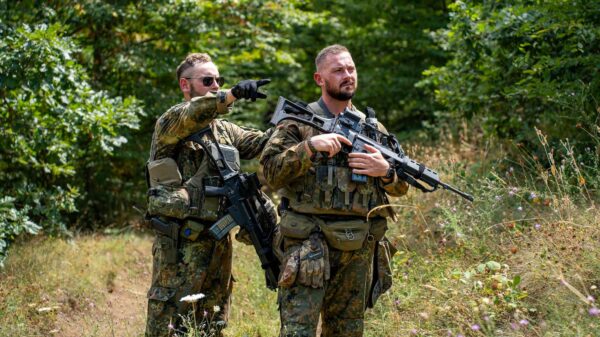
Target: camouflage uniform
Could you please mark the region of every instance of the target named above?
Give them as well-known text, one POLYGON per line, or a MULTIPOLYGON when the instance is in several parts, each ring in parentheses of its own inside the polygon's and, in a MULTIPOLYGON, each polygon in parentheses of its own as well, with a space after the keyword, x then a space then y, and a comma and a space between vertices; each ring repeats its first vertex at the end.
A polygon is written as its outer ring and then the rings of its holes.
MULTIPOLYGON (((311 161, 305 149, 305 140, 321 133, 312 127, 292 121, 284 121, 279 125, 266 145, 261 158, 267 183, 289 202, 289 207, 283 211, 279 229, 283 236, 283 271, 286 263, 286 259, 310 233, 321 231, 324 235, 328 246, 330 271, 329 280, 325 282, 323 287, 308 287, 298 283, 298 279, 289 287, 280 287, 278 297, 281 319, 281 336, 315 336, 320 313, 322 320, 322 337, 340 336, 349 337, 363 335, 363 320, 372 283, 374 247, 382 240, 387 227, 385 217, 389 215, 388 209, 373 212, 368 222, 364 220, 368 211, 379 205, 387 203, 387 194, 397 196, 405 194, 408 188, 407 184, 396 177, 386 185, 379 178, 368 177, 367 183, 355 183, 350 180, 351 172, 346 154, 339 153, 331 159, 317 154, 311 161)), ((321 116, 328 118, 334 118, 322 100, 308 105, 308 109, 321 116)), ((386 132, 380 123, 377 128, 386 132)))
MULTIPOLYGON (((152 282, 148 295, 148 310, 146 336, 168 336, 174 332, 169 330, 169 323, 177 329, 181 328, 180 315, 188 315, 192 310, 192 304, 179 301, 183 296, 201 293, 207 296, 196 304, 196 321, 199 325, 209 319, 221 328, 226 324, 232 288, 232 240, 229 234, 219 242, 208 235, 208 227, 222 215, 222 201, 217 197, 204 197, 203 184, 217 181, 218 172, 200 145, 183 139, 209 125, 219 143, 234 146, 242 159, 249 159, 257 156, 268 139, 269 133, 240 127, 224 120, 214 119, 218 114, 227 113, 230 108, 219 97, 220 92, 216 94, 211 93, 174 106, 158 119, 153 136, 149 163, 168 158, 174 159, 181 176, 181 183, 168 186, 157 183, 149 190, 149 208, 151 215, 159 216, 166 221, 176 221, 182 225, 177 247, 173 247, 171 238, 159 232, 153 245, 153 265, 152 282), (166 203, 163 194, 150 193, 164 190, 168 187, 166 203), (181 210, 176 204, 184 199, 185 208, 181 210), (182 192, 183 198, 173 197, 182 192), (213 309, 219 305, 218 313, 213 309), (176 206, 170 208, 169 202, 176 206)), ((220 336, 220 330, 215 335, 220 336)))

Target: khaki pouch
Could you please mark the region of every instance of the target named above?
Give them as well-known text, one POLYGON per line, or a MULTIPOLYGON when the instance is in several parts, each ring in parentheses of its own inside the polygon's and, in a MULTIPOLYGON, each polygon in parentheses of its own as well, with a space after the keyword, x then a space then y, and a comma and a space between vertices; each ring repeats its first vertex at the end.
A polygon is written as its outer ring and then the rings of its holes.
POLYGON ((294 212, 288 211, 284 211, 282 214, 281 221, 279 225, 279 229, 282 236, 290 238, 299 239, 307 239, 312 231, 313 231, 317 228, 317 224, 314 218, 309 216, 302 215, 294 212))
POLYGON ((349 221, 326 222, 326 225, 321 226, 321 230, 330 246, 336 249, 344 251, 350 251, 360 249, 369 232, 369 223, 363 220, 347 220, 349 221))
POLYGON ((157 160, 151 161, 147 164, 149 179, 150 187, 154 187, 158 185, 180 186, 182 183, 182 177, 179 171, 177 164, 174 159, 170 158, 165 158, 157 160))

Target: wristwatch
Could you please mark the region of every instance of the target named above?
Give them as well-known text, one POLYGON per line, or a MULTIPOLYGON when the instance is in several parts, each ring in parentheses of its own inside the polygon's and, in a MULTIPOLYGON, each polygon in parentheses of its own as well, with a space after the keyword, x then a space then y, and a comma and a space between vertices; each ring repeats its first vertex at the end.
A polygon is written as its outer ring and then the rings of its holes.
POLYGON ((307 145, 310 150, 313 154, 314 155, 318 152, 317 150, 312 143, 311 139, 308 139, 307 141, 307 145))

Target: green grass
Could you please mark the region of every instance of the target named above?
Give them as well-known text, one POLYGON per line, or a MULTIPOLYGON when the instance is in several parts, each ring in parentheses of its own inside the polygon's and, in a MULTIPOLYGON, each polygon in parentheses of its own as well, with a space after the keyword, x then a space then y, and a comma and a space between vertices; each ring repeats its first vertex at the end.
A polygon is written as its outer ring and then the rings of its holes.
MULTIPOLYGON (((409 155, 424 160, 430 167, 441 168, 442 178, 475 195, 477 201, 471 204, 446 191, 426 194, 413 190, 407 196, 393 201, 399 213, 399 221, 389 225, 388 236, 399 250, 392 263, 394 285, 366 315, 365 336, 515 336, 599 336, 600 318, 589 311, 597 306, 596 299, 600 299, 600 217, 591 180, 599 172, 578 170, 568 167, 576 164, 568 160, 552 169, 553 164, 525 156, 519 161, 507 162, 499 149, 490 154, 486 147, 474 142, 441 149, 418 147, 408 148, 409 155), (589 182, 580 181, 583 174, 589 182)), ((122 234, 111 236, 80 236, 70 240, 38 237, 20 242, 13 247, 0 278, 0 336, 143 336, 146 305, 145 293, 150 282, 152 236, 122 234)), ((276 336, 280 327, 275 294, 264 286, 264 277, 252 247, 234 242, 234 289, 229 327, 225 336, 276 336)))

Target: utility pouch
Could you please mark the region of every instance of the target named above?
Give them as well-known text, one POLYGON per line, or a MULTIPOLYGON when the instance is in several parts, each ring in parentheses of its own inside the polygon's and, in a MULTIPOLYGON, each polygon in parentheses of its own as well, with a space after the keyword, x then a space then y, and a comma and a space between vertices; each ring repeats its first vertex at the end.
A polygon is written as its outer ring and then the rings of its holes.
POLYGON ((375 246, 373 272, 373 279, 367 305, 368 308, 373 308, 376 302, 381 295, 391 288, 392 284, 392 274, 391 263, 393 256, 397 253, 397 249, 385 238, 377 242, 375 246))
POLYGON ((188 215, 190 203, 190 198, 187 190, 183 187, 175 187, 160 184, 152 187, 148 190, 148 213, 151 215, 158 215, 176 218, 179 219, 183 219, 188 215))
POLYGON ((344 251, 349 251, 356 250, 361 248, 369 232, 369 222, 359 219, 354 220, 348 220, 332 222, 327 221, 325 225, 320 227, 330 247, 344 251))
POLYGON ((318 224, 315 218, 290 211, 282 212, 281 220, 279 226, 279 230, 282 236, 290 238, 299 239, 307 239, 311 233, 317 228, 318 224))
POLYGON ((162 158, 162 159, 151 161, 147 163, 148 175, 150 187, 154 187, 158 185, 181 186, 182 182, 182 176, 174 159, 170 158, 162 158))

